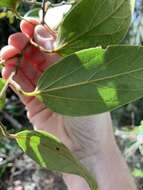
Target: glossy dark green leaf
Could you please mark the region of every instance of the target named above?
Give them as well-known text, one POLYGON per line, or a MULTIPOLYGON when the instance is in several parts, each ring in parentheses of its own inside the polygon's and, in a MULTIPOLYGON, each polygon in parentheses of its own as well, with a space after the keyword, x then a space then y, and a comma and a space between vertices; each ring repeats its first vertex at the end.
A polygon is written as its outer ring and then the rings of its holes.
POLYGON ((15 9, 17 5, 20 0, 0 0, 0 7, 8 8, 13 9, 15 9))
POLYGON ((57 51, 62 54, 69 54, 82 49, 86 49, 91 47, 100 46, 106 47, 108 45, 112 44, 116 44, 121 41, 127 32, 130 24, 131 16, 131 5, 130 0, 102 0, 104 1, 98 0, 80 0, 67 15, 63 21, 59 29, 58 34, 58 38, 56 46, 57 51))
POLYGON ((112 110, 123 105, 135 100, 143 96, 143 47, 131 46, 114 46, 107 49, 108 50, 104 50, 100 48, 96 48, 84 50, 73 54, 63 59, 57 63, 50 67, 45 72, 40 79, 37 86, 37 93, 40 94, 36 96, 42 101, 50 108, 54 111, 66 115, 76 116, 96 114, 112 110))
POLYGON ((85 178, 89 184, 91 188, 91 190, 96 190, 97 188, 96 183, 93 179, 88 173, 87 171, 65 146, 61 141, 52 135, 48 133, 40 131, 23 131, 21 132, 16 134, 16 139, 19 145, 27 155, 28 155, 40 165, 40 166, 45 167, 51 170, 60 171, 60 172, 76 174, 81 176, 85 178))
MULTIPOLYGON (((2 97, 0 97, 0 109, 2 109, 4 107, 5 103, 5 95, 2 97)), ((0 80, 0 93, 5 85, 5 82, 1 77, 0 80)))

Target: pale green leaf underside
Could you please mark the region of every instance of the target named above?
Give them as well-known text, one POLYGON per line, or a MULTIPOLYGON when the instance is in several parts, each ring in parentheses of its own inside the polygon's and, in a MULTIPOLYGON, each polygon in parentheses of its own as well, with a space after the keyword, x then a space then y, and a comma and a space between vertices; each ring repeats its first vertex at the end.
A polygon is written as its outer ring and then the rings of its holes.
POLYGON ((129 46, 114 46, 107 49, 108 50, 104 50, 100 48, 94 48, 80 51, 69 56, 63 59, 46 70, 40 79, 38 83, 37 88, 40 92, 38 96, 40 100, 44 102, 46 106, 50 108, 54 111, 65 115, 78 116, 96 114, 112 110, 123 105, 135 100, 143 96, 143 47, 129 46))
POLYGON ((131 4, 131 9, 133 14, 134 11, 136 0, 130 0, 131 4))
POLYGON ((99 45, 104 47, 111 44, 117 44, 125 35, 129 27, 130 22, 131 18, 131 5, 130 0, 102 0, 104 1, 98 0, 80 0, 67 15, 63 21, 59 29, 58 34, 57 47, 58 51, 62 54, 69 54, 82 49, 86 49, 92 47, 99 46, 99 45))
POLYGON ((45 167, 51 170, 60 171, 60 172, 76 174, 81 176, 85 178, 89 184, 92 190, 96 190, 97 188, 96 183, 86 170, 80 163, 71 153, 65 146, 64 144, 60 142, 57 138, 50 134, 42 131, 31 131, 25 130, 27 131, 23 131, 16 134, 16 138, 17 142, 24 152, 39 164, 40 166, 45 167))

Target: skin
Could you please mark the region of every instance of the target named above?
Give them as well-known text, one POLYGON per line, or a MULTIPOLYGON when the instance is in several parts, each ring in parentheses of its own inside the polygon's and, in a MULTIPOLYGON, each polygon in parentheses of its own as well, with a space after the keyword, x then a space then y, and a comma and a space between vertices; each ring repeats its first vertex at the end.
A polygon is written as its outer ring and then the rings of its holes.
MULTIPOLYGON (((87 168, 96 179, 100 190, 136 190, 135 184, 131 176, 127 166, 116 144, 112 129, 112 124, 110 114, 106 113, 94 116, 86 117, 66 117, 53 112, 49 109, 45 108, 45 106, 34 97, 24 97, 19 95, 27 110, 27 114, 30 121, 36 129, 44 130, 49 132, 60 138, 63 143, 66 144, 77 157, 87 168)), ((8 45, 1 50, 1 58, 5 60, 6 62, 5 66, 2 72, 3 78, 7 79, 10 74, 18 63, 18 68, 14 80, 21 86, 23 90, 30 92, 34 90, 39 77, 46 68, 53 63, 61 58, 58 54, 47 54, 42 52, 37 48, 29 44, 29 39, 32 38, 40 45, 48 49, 52 48, 54 42, 57 36, 50 30, 40 25, 34 20, 30 20, 30 22, 22 21, 21 24, 21 32, 10 36, 8 41, 8 45), (22 58, 17 58, 21 53, 23 54, 22 58)), ((89 190, 89 187, 83 179, 77 176, 66 174, 64 174, 64 178, 69 190, 89 190)))

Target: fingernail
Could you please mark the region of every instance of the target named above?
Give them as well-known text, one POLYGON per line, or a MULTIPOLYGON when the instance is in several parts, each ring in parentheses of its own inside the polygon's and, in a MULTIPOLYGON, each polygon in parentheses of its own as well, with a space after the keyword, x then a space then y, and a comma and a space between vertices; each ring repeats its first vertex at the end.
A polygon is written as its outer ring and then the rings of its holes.
POLYGON ((51 50, 53 49, 53 44, 55 39, 54 38, 48 29, 47 30, 44 26, 40 25, 38 25, 35 27, 34 38, 35 42, 38 43, 38 44, 46 49, 51 50))

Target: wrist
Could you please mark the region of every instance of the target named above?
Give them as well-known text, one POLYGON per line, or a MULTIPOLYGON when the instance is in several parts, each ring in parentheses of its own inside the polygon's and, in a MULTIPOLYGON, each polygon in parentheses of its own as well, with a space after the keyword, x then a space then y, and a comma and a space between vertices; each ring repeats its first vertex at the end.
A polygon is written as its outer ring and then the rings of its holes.
POLYGON ((120 190, 135 190, 137 189, 134 181, 130 173, 127 165, 121 154, 121 153, 118 147, 115 142, 113 144, 103 149, 95 155, 92 156, 81 160, 81 161, 93 176, 94 177, 95 177, 97 182, 99 186, 99 189, 104 190, 115 190, 113 189, 120 190))

